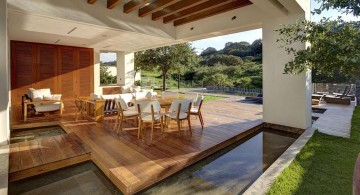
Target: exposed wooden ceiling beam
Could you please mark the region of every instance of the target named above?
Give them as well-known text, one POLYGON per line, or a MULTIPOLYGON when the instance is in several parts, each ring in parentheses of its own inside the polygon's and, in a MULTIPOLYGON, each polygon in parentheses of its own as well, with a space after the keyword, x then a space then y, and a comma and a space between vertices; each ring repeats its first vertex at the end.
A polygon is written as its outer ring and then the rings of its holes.
POLYGON ((121 2, 124 0, 107 0, 107 7, 108 9, 112 9, 118 5, 122 3, 121 2))
POLYGON ((219 6, 232 2, 237 1, 235 0, 210 0, 206 2, 205 2, 193 7, 187 9, 176 13, 163 18, 163 22, 166 23, 168 23, 172 21, 177 20, 193 15, 197 14, 201 12, 206 11, 215 7, 219 6))
POLYGON ((192 0, 183 0, 165 8, 152 14, 152 18, 153 20, 157 20, 175 13, 189 8, 205 2, 209 0, 200 0, 196 1, 192 0))
POLYGON ((162 9, 175 3, 179 1, 180 0, 157 0, 152 3, 144 7, 139 10, 139 16, 142 17, 146 16, 147 15, 162 9))
POLYGON ((238 1, 231 2, 227 4, 219 6, 209 10, 205 11, 202 12, 185 18, 177 20, 174 21, 174 26, 178 26, 184 24, 198 20, 212 16, 222 13, 232 10, 240 8, 251 4, 253 3, 248 0, 236 0, 238 1))
POLYGON ((151 1, 149 0, 132 0, 130 1, 124 5, 124 13, 129 13, 139 8, 149 2, 151 1))
POLYGON ((94 4, 96 1, 97 0, 87 0, 88 4, 94 4))

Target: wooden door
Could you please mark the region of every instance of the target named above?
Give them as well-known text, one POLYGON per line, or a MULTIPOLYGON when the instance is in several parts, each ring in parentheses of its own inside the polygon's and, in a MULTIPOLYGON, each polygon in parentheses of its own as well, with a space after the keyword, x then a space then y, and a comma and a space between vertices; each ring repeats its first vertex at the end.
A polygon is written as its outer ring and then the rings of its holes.
POLYGON ((58 90, 57 83, 57 47, 53 45, 38 44, 37 49, 37 81, 36 88, 50 88, 52 93, 59 93, 60 91, 58 90))
POLYGON ((36 86, 36 49, 35 45, 31 43, 21 42, 11 42, 11 87, 12 105, 21 105, 21 97, 27 92, 28 88, 32 88, 36 86))
POLYGON ((78 49, 78 78, 77 84, 78 89, 76 95, 78 97, 85 96, 89 96, 94 90, 93 77, 94 79, 94 71, 93 64, 94 66, 93 59, 94 59, 93 54, 93 49, 85 49, 82 48, 78 49))
POLYGON ((76 71, 77 67, 76 58, 76 48, 70 47, 60 46, 58 49, 58 88, 60 92, 58 92, 62 94, 62 99, 65 100, 70 100, 75 98, 76 90, 75 85, 76 87, 76 71))

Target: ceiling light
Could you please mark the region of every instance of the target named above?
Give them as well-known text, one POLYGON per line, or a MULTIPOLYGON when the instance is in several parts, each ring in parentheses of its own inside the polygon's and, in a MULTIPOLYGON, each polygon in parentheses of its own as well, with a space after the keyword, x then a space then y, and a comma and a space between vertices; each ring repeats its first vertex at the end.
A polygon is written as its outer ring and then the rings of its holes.
POLYGON ((103 37, 107 37, 107 35, 100 35, 103 37))
POLYGON ((61 39, 58 39, 58 40, 53 43, 57 43, 61 41, 61 39))
POLYGON ((107 46, 102 47, 104 48, 108 48, 112 46, 113 45, 109 45, 107 46))
POLYGON ((233 20, 234 20, 238 17, 234 16, 230 19, 233 20))

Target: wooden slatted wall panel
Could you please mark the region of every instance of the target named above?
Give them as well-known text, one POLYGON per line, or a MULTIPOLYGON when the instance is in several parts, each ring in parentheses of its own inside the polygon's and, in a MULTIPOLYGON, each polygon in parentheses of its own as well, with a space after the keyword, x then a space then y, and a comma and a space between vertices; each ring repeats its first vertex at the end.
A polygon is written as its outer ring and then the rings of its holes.
POLYGON ((38 89, 43 88, 50 88, 53 93, 61 93, 63 100, 72 100, 79 96, 87 96, 94 91, 94 70, 93 49, 54 45, 15 41, 11 41, 11 73, 12 77, 11 86, 12 90, 11 94, 12 98, 12 105, 21 105, 21 96, 25 94, 30 87, 38 89))
POLYGON ((77 90, 77 96, 89 96, 90 93, 93 93, 94 89, 93 79, 94 77, 94 71, 93 64, 94 66, 93 59, 94 59, 93 54, 93 49, 79 49, 79 61, 78 59, 79 65, 78 69, 79 71, 79 77, 78 75, 79 81, 79 90, 77 90))
POLYGON ((12 105, 21 105, 21 96, 26 93, 28 88, 35 87, 36 79, 36 70, 35 66, 36 62, 36 49, 34 44, 25 43, 19 42, 11 42, 11 81, 12 105))
POLYGON ((67 100, 74 99, 75 97, 76 74, 75 71, 77 69, 75 51, 77 49, 70 47, 60 47, 58 51, 58 61, 59 65, 58 69, 59 79, 59 84, 58 84, 60 91, 63 100, 67 100))
POLYGON ((56 46, 48 45, 38 45, 37 50, 37 60, 38 64, 37 79, 37 83, 36 88, 50 88, 53 94, 54 93, 58 93, 60 92, 57 86, 58 86, 57 79, 58 81, 57 74, 57 48, 56 46))

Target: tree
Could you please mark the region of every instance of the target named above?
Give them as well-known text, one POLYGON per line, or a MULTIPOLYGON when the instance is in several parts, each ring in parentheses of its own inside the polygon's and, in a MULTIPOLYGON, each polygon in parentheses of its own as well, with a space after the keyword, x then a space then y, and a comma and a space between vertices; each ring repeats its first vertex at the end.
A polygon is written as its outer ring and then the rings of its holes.
MULTIPOLYGON (((349 77, 359 75, 360 71, 360 22, 346 22, 340 18, 333 20, 324 18, 319 22, 314 22, 303 20, 294 24, 282 26, 282 28, 278 30, 280 37, 278 40, 288 53, 294 55, 293 59, 285 65, 285 73, 297 74, 309 69, 316 69, 318 74, 326 74, 332 76, 334 72, 338 72, 349 77), (292 47, 292 43, 300 42, 304 43, 309 42, 312 46, 305 49, 298 50, 292 47)), ((340 9, 346 8, 345 13, 352 13, 359 16, 360 4, 358 0, 317 0, 322 3, 321 8, 314 11, 318 14, 322 10, 331 8, 340 9)))
POLYGON ((251 45, 247 42, 228 42, 227 44, 226 42, 224 49, 223 48, 223 53, 229 55, 233 55, 241 57, 250 56, 251 54, 251 45))
POLYGON ((112 76, 108 71, 108 67, 106 66, 101 65, 100 68, 100 84, 116 84, 117 80, 117 77, 116 76, 112 76))
POLYGON ((254 56, 260 54, 262 54, 262 39, 258 39, 254 41, 253 42, 251 45, 251 50, 254 56))
POLYGON ((212 56, 207 60, 207 65, 210 66, 215 66, 216 64, 220 64, 228 66, 235 66, 243 64, 243 62, 241 58, 237 56, 221 54, 217 54, 212 56))
POLYGON ((146 67, 150 69, 157 69, 161 71, 162 75, 162 81, 163 85, 162 88, 164 92, 166 89, 166 81, 167 75, 170 70, 178 70, 182 66, 188 66, 193 64, 197 62, 197 56, 194 50, 189 43, 179 44, 175 45, 162 47, 154 49, 147 50, 141 53, 138 53, 138 57, 139 63, 142 67, 146 67))
POLYGON ((213 74, 204 78, 204 83, 209 86, 223 86, 232 87, 233 85, 233 83, 229 80, 227 75, 220 73, 215 73, 217 74, 213 74))
POLYGON ((216 49, 212 47, 208 47, 208 48, 203 51, 202 51, 200 55, 204 57, 204 56, 208 56, 213 55, 217 53, 217 50, 216 49))

